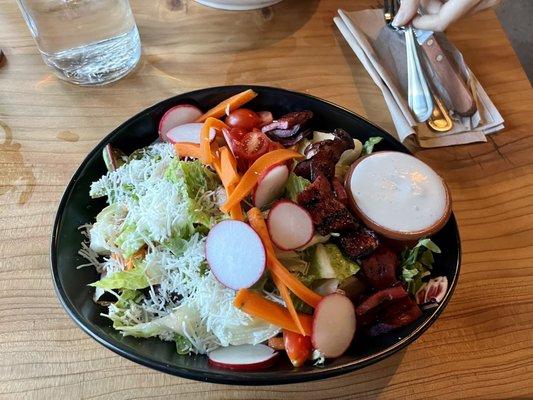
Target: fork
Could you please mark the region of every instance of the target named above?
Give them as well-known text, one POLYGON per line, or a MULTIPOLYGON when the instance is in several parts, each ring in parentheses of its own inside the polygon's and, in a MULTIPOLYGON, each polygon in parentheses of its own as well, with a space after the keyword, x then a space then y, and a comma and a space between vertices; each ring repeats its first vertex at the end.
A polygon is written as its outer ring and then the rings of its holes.
POLYGON ((390 27, 397 11, 395 8, 396 4, 396 0, 384 0, 383 11, 386 25, 390 27))
POLYGON ((424 122, 428 120, 432 114, 433 108, 434 107, 431 93, 418 56, 418 51, 413 29, 411 25, 404 27, 393 27, 392 22, 399 8, 400 3, 399 0, 384 0, 384 18, 388 27, 398 32, 404 32, 405 36, 407 62, 408 84, 408 103, 418 122, 424 122))

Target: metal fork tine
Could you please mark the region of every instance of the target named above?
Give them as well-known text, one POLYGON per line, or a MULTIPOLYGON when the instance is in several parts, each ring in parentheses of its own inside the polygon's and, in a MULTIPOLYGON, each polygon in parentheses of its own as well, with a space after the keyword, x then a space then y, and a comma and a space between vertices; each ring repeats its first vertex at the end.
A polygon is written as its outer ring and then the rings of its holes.
POLYGON ((399 10, 400 6, 400 0, 392 0, 394 4, 394 10, 393 14, 396 15, 399 10))
POLYGON ((384 7, 383 12, 386 26, 396 31, 401 32, 405 29, 402 27, 396 27, 392 25, 392 23, 398 11, 400 6, 401 0, 384 0, 384 7))
POLYGON ((392 2, 394 0, 384 0, 384 6, 383 11, 384 15, 385 23, 388 24, 392 21, 393 16, 393 12, 391 8, 392 2))

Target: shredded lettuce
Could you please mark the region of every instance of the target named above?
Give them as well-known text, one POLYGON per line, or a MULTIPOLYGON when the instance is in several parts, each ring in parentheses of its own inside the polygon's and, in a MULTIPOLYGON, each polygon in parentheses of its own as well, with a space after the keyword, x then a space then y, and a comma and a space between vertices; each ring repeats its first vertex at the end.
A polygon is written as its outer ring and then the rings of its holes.
POLYGON ((173 236, 166 241, 161 244, 164 248, 169 250, 174 256, 178 257, 182 255, 185 251, 186 250, 188 245, 189 245, 189 241, 180 237, 176 236, 173 236))
POLYGON ((127 258, 133 256, 145 243, 143 236, 139 230, 137 229, 137 225, 133 222, 129 222, 124 224, 122 230, 116 239, 115 244, 119 249, 122 255, 127 258))
POLYGON ((301 281, 309 287, 317 278, 316 274, 310 272, 311 250, 297 251, 285 251, 277 250, 276 255, 283 265, 301 281))
POLYGON ((335 244, 329 243, 324 244, 319 244, 314 247, 310 266, 309 273, 318 279, 330 279, 334 278, 340 281, 359 272, 360 267, 358 264, 346 258, 335 244))
POLYGON ((185 306, 186 307, 179 307, 167 315, 150 321, 128 326, 121 326, 117 328, 122 332, 124 336, 132 336, 141 338, 145 338, 168 334, 175 338, 175 334, 184 335, 184 326, 188 323, 189 319, 194 318, 194 313, 190 308, 185 306))
POLYGON ((193 345, 192 345, 191 341, 184 336, 182 335, 176 334, 174 338, 174 339, 176 346, 176 350, 177 354, 181 355, 185 355, 196 352, 193 345))
POLYGON ((384 139, 381 137, 370 137, 363 145, 363 149, 362 153, 363 155, 367 155, 372 153, 375 145, 381 142, 384 139))
POLYGON ((143 289, 151 285, 158 284, 162 276, 158 273, 149 274, 144 264, 138 264, 130 270, 119 271, 115 272, 109 276, 107 276, 98 281, 89 285, 98 288, 110 290, 115 289, 123 289, 132 290, 143 289))
POLYGON ((174 151, 171 145, 164 143, 160 143, 135 151, 130 157, 128 162, 115 170, 109 172, 91 185, 90 196, 94 198, 103 197, 107 197, 108 204, 117 203, 123 203, 129 205, 134 203, 152 187, 155 181, 159 180, 170 162, 174 157, 174 151))
POLYGON ((305 138, 303 138, 303 139, 299 141, 297 145, 296 150, 303 155, 305 155, 305 151, 309 145, 313 143, 312 141, 305 138))
POLYGON ((360 270, 360 266, 356 262, 352 261, 343 255, 340 249, 334 244, 329 243, 324 245, 327 253, 330 259, 331 264, 335 272, 337 280, 341 281, 348 277, 356 274, 360 270))
POLYGON ((299 251, 308 249, 318 244, 325 243, 329 241, 331 237, 329 234, 324 236, 315 233, 310 241, 305 245, 298 249, 301 250, 299 251))
POLYGON ((124 271, 124 266, 113 257, 98 259, 95 249, 83 247, 87 258, 105 277, 90 286, 116 295, 117 301, 109 305, 106 316, 113 322, 113 326, 123 334, 142 338, 155 337, 175 343, 177 353, 205 353, 220 346, 260 343, 279 333, 280 328, 250 316, 232 305, 236 292, 221 285, 210 271, 205 258, 205 237, 211 226, 228 217, 219 210, 219 205, 225 201, 223 188, 216 174, 197 161, 179 161, 169 143, 161 143, 134 152, 125 164, 103 176, 91 186, 91 197, 106 197, 110 206, 102 212, 88 236, 94 240, 94 247, 105 255, 112 253, 127 259, 143 247, 147 253, 135 261, 132 269, 124 271))
POLYGON ((402 252, 400 257, 401 271, 401 280, 407 283, 407 288, 410 293, 415 294, 423 284, 425 278, 430 276, 434 261, 433 253, 440 253, 441 251, 439 247, 430 239, 422 239, 412 248, 406 249, 402 252))
POLYGON ((114 241, 120 232, 119 228, 122 220, 126 215, 127 209, 119 204, 115 203, 104 208, 96 217, 96 221, 89 230, 90 240, 90 248, 98 254, 107 255, 115 250, 114 241))
MULTIPOLYGON (((333 278, 341 281, 346 278, 357 273, 361 267, 358 264, 346 258, 335 244, 329 243, 319 243, 303 251, 293 252, 278 252, 277 255, 280 260, 290 271, 296 275, 301 282, 308 286, 310 286, 320 280, 333 278)), ((297 299, 294 304, 298 304, 297 299)))
MULTIPOLYGON (((303 283, 307 286, 310 286, 317 279, 316 275, 310 273, 309 269, 310 265, 310 255, 309 251, 288 251, 276 250, 276 255, 283 265, 303 283)), ((299 312, 310 314, 313 314, 313 308, 309 306, 299 298, 293 295, 291 296, 295 309, 299 312)), ((265 281, 260 288, 263 290, 272 289, 276 288, 272 285, 271 289, 265 281)))
POLYGON ((110 304, 108 314, 102 314, 112 320, 114 329, 118 329, 123 326, 127 326, 136 324, 143 320, 145 314, 143 309, 139 304, 143 298, 143 294, 137 290, 124 289, 121 293, 115 303, 110 304))
POLYGON ((310 181, 291 172, 285 186, 285 196, 291 200, 296 201, 297 195, 307 188, 310 184, 310 181))
POLYGON ((354 139, 354 148, 346 150, 342 153, 340 158, 335 167, 335 176, 342 181, 345 177, 349 170, 352 164, 361 156, 362 152, 362 143, 358 139, 354 139))
POLYGON ((213 225, 225 217, 218 208, 221 184, 216 175, 198 161, 181 161, 175 157, 171 144, 157 144, 138 151, 127 163, 113 171, 109 172, 91 186, 91 196, 96 197, 106 196, 111 205, 120 204, 120 213, 107 211, 101 216, 102 224, 95 229, 95 243, 96 250, 120 252, 124 257, 129 257, 145 244, 150 246, 167 241, 173 237, 187 238, 198 232, 206 233, 213 225), (102 229, 113 224, 113 230, 102 229), (106 247, 102 248, 102 239, 106 247))
MULTIPOLYGON (((123 193, 122 198, 128 198, 127 215, 120 227, 120 232, 116 238, 114 244, 123 256, 127 258, 131 256, 146 244, 152 247, 158 243, 168 243, 177 244, 180 239, 188 238, 198 231, 204 233, 216 223, 225 217, 218 208, 217 190, 220 186, 219 178, 198 161, 184 161, 174 158, 166 163, 165 169, 158 170, 158 178, 153 173, 150 178, 152 184, 148 186, 138 182, 133 190, 137 197, 137 201, 123 193)), ((119 175, 125 171, 129 164, 127 164, 113 172, 119 175)), ((144 160, 134 160, 129 163, 142 163, 144 160)))
POLYGON ((198 160, 190 161, 185 161, 174 158, 171 162, 165 173, 165 177, 172 182, 180 184, 183 179, 188 196, 195 199, 201 192, 209 190, 215 190, 219 184, 217 176, 198 160))
POLYGON ((313 307, 310 306, 301 300, 301 299, 294 295, 291 295, 292 300, 294 306, 296 310, 297 311, 301 313, 308 314, 312 315, 314 310, 313 307))
POLYGON ((315 143, 327 140, 334 140, 336 137, 333 133, 329 132, 314 131, 313 134, 312 139, 312 143, 315 143))
POLYGON ((299 274, 304 275, 307 273, 309 266, 309 262, 305 258, 303 253, 294 251, 276 251, 276 255, 279 260, 290 272, 299 274))
POLYGON ((171 182, 180 186, 183 191, 188 202, 188 211, 190 218, 190 222, 194 224, 199 224, 206 228, 210 228, 225 217, 219 209, 217 196, 218 194, 217 190, 220 186, 220 182, 216 175, 200 162, 198 160, 190 161, 181 161, 178 159, 173 159, 165 173, 165 178, 171 182))

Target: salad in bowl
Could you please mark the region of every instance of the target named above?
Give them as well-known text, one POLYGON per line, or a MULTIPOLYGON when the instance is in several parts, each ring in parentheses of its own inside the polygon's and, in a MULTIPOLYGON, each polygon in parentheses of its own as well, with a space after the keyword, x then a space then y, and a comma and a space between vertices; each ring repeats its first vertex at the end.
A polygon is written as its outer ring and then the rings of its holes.
POLYGON ((379 336, 416 322, 426 308, 436 307, 449 290, 446 276, 432 276, 433 254, 441 251, 430 237, 444 225, 450 214, 450 198, 445 184, 411 156, 399 159, 394 152, 379 152, 381 137, 372 137, 362 142, 342 129, 325 132, 312 129, 315 124, 313 111, 297 109, 283 115, 274 115, 268 110, 255 110, 245 107, 258 93, 246 89, 204 112, 192 104, 180 104, 167 110, 159 122, 159 140, 128 155, 108 144, 102 153, 108 172, 91 185, 90 197, 105 199, 106 205, 93 220, 79 227, 86 237, 79 252, 88 262, 79 267, 95 267, 100 279, 92 283, 94 301, 104 307, 102 314, 120 335, 174 342, 177 354, 206 354, 212 367, 250 372, 271 367, 284 353, 296 368, 312 363, 320 365, 342 355, 361 338, 379 336), (383 222, 371 205, 388 201, 391 207, 416 199, 416 208, 383 222), (394 166, 390 170, 364 167, 377 163, 394 166), (371 190, 359 190, 377 181, 388 183, 371 190))

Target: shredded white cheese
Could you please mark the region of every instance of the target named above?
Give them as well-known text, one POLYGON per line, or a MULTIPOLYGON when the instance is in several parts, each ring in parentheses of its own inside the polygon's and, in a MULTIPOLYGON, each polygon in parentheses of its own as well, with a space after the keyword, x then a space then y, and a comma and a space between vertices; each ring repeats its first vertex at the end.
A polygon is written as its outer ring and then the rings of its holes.
POLYGON ((84 243, 80 252, 103 276, 112 277, 115 273, 125 270, 125 265, 119 260, 126 259, 144 246, 147 254, 139 262, 151 279, 156 273, 158 285, 128 294, 133 298, 121 298, 121 294, 115 289, 107 291, 115 294, 120 301, 110 305, 106 315, 113 320, 115 327, 127 335, 142 337, 157 336, 164 340, 174 340, 178 333, 190 341, 193 352, 204 353, 220 346, 259 343, 279 333, 279 328, 251 317, 232 305, 236 292, 221 285, 209 270, 205 258, 205 228, 191 234, 191 213, 203 212, 209 218, 216 214, 225 194, 221 184, 210 189, 199 187, 192 194, 186 190, 185 178, 179 170, 172 180, 164 175, 174 159, 173 147, 168 144, 157 144, 144 149, 141 158, 132 160, 114 171, 108 173, 92 185, 90 194, 94 197, 106 197, 110 205, 101 212, 92 226, 88 225, 91 247, 84 243), (191 209, 190 204, 196 204, 200 209, 191 209), (109 254, 119 254, 118 258, 109 254))

